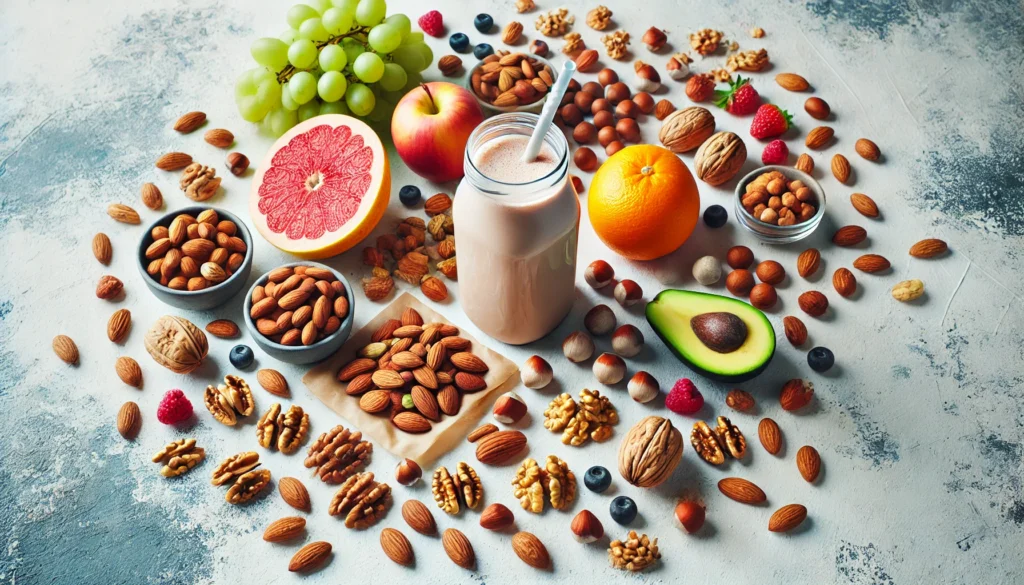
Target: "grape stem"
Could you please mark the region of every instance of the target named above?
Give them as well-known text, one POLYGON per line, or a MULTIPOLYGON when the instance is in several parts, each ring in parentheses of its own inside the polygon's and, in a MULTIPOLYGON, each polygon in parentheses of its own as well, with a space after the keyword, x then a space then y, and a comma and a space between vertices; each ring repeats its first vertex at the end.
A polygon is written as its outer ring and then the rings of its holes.
MULTIPOLYGON (((346 38, 355 38, 365 46, 368 42, 367 37, 371 27, 359 27, 351 30, 343 34, 335 36, 325 41, 314 43, 318 52, 325 46, 339 43, 346 38)), ((290 64, 277 73, 277 80, 280 85, 286 82, 297 72, 301 71, 290 64)))
POLYGON ((422 83, 420 85, 422 89, 426 92, 430 101, 432 109, 432 114, 438 114, 439 112, 431 94, 429 87, 426 84, 422 83))

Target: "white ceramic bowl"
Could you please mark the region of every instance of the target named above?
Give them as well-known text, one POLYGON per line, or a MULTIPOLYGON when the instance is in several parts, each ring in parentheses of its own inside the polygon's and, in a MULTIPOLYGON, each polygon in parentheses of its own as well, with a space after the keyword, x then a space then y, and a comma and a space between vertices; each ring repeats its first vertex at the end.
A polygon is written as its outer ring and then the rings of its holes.
MULTIPOLYGON (((485 111, 493 113, 526 112, 531 112, 536 113, 540 111, 551 92, 549 92, 542 98, 530 104, 515 106, 496 106, 479 97, 472 85, 473 74, 483 66, 483 61, 478 61, 476 65, 470 70, 465 82, 466 87, 485 111)), ((543 64, 548 66, 551 70, 553 80, 557 80, 558 75, 558 71, 552 63, 544 58, 531 54, 530 56, 543 64)))

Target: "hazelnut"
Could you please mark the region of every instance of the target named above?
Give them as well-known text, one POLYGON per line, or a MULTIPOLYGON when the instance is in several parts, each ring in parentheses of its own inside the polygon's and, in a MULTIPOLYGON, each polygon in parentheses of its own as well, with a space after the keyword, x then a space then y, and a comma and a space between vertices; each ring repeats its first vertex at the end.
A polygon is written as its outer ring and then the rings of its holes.
POLYGON ((611 385, 619 383, 624 378, 626 367, 622 358, 617 355, 609 353, 602 353, 595 361, 592 368, 595 378, 601 383, 607 385, 611 385))
POLYGON ((717 283, 721 277, 721 268, 718 260, 712 256, 705 256, 698 259, 694 264, 692 268, 692 273, 696 281, 701 284, 707 286, 717 283))
POLYGON ((601 145, 606 147, 610 143, 619 139, 619 136, 615 126, 609 125, 601 128, 598 132, 598 140, 601 145))
POLYGON ((620 81, 621 82, 616 82, 608 86, 605 91, 605 96, 608 101, 613 104, 617 104, 622 101, 630 98, 631 93, 627 85, 620 81))
POLYGON ((634 280, 624 279, 617 283, 614 289, 614 297, 619 304, 624 307, 628 307, 637 303, 643 297, 643 292, 640 286, 634 280))
POLYGON ((593 124, 583 121, 576 125, 573 131, 573 139, 579 144, 587 144, 593 141, 597 133, 597 130, 593 124))
POLYGON ((578 80, 574 78, 575 79, 570 79, 567 89, 567 91, 576 92, 581 90, 582 86, 578 80))
POLYGON ((764 310, 769 309, 775 305, 777 301, 777 294, 775 289, 771 284, 761 283, 754 286, 751 290, 749 300, 754 307, 764 310))
POLYGON ((654 67, 641 61, 636 61, 635 68, 636 79, 635 84, 638 90, 648 92, 656 92, 661 86, 661 82, 660 75, 654 67))
POLYGON ((560 107, 573 102, 576 92, 567 90, 565 94, 563 94, 562 98, 559 104, 560 107))
POLYGON ((671 56, 666 65, 666 69, 673 80, 680 81, 686 78, 690 73, 689 60, 684 53, 671 56))
POLYGON ((618 103, 615 110, 615 114, 617 118, 631 118, 633 119, 637 118, 640 112, 639 108, 635 102, 627 99, 618 103))
POLYGON ((625 148, 625 144, 618 140, 616 140, 611 142, 605 146, 605 151, 607 156, 611 156, 624 148, 625 148))
MULTIPOLYGON (((615 129, 623 141, 632 143, 636 143, 640 142, 640 127, 634 118, 623 118, 616 123, 615 129)), ((630 102, 621 102, 624 103, 632 103, 630 102)))
POLYGON ((249 159, 244 154, 237 152, 228 153, 226 160, 226 166, 233 175, 237 176, 241 176, 245 173, 249 166, 249 159))
POLYGON ((615 353, 621 356, 629 358, 636 356, 640 351, 644 343, 644 339, 640 330, 632 324, 625 324, 616 329, 612 335, 612 348, 615 353))
POLYGON ((553 378, 553 370, 549 363, 543 358, 537 355, 534 355, 527 359, 524 363, 520 373, 523 384, 528 388, 533 389, 540 389, 550 384, 553 378))
POLYGON ((830 112, 830 107, 823 99, 816 97, 810 97, 805 102, 805 111, 812 117, 819 120, 825 120, 829 118, 830 112))
POLYGON ((571 523, 570 527, 575 539, 579 542, 584 543, 590 543, 601 539, 604 535, 604 529, 599 519, 592 513, 588 510, 584 509, 575 516, 571 523))
POLYGON ((582 362, 590 358, 595 350, 594 343, 588 335, 580 331, 577 331, 572 333, 564 339, 562 345, 563 353, 568 360, 575 363, 582 362))
POLYGON ((659 121, 663 120, 676 111, 676 108, 672 102, 667 99, 662 99, 657 102, 654 110, 655 116, 659 121))
POLYGON ((633 96, 632 100, 643 114, 648 115, 654 111, 655 106, 655 102, 652 96, 646 92, 639 92, 633 96))
POLYGON ((398 464, 395 471, 396 481, 402 485, 406 486, 410 486, 416 483, 422 477, 422 471, 419 465, 414 461, 408 458, 406 458, 398 464))
POLYGON ((779 284, 785 279, 785 268, 779 263, 772 260, 767 260, 758 264, 755 272, 759 279, 763 282, 774 286, 779 284))
POLYGON ((536 88, 526 79, 516 81, 516 82, 513 88, 513 92, 519 99, 521 103, 528 103, 532 101, 536 98, 537 92, 536 88))
POLYGON ((735 269, 748 268, 752 263, 754 259, 753 252, 746 246, 739 245, 733 247, 728 250, 726 259, 729 266, 735 269))
POLYGON ((645 371, 639 371, 635 373, 627 384, 627 389, 630 396, 633 400, 639 403, 647 403, 657 398, 660 393, 660 385, 654 377, 645 371))
POLYGON ((667 35, 661 30, 655 27, 651 27, 643 34, 642 41, 651 52, 656 52, 663 48, 667 41, 667 35))
POLYGON ((604 93, 604 89, 601 84, 593 81, 589 81, 583 85, 581 91, 585 92, 589 94, 594 98, 598 98, 602 97, 604 93))
POLYGON ((587 268, 584 275, 587 283, 595 289, 599 289, 611 283, 614 277, 614 270, 606 261, 600 260, 594 260, 587 268))
POLYGON ((619 81, 618 75, 613 69, 607 68, 603 68, 598 74, 598 80, 601 86, 607 86, 615 83, 619 81))
POLYGON ((706 513, 706 509, 697 502, 689 501, 680 501, 675 508, 674 513, 676 522, 688 533, 692 534, 700 530, 705 521, 706 513))
POLYGON ((601 97, 594 100, 591 105, 591 113, 595 115, 602 111, 606 111, 610 113, 614 111, 614 107, 608 100, 603 97, 601 97))
POLYGON ((576 150, 573 157, 575 165, 582 171, 587 172, 594 170, 597 166, 597 159, 593 150, 585 146, 576 150))
POLYGON ((579 109, 575 104, 570 103, 563 106, 560 111, 561 118, 566 125, 570 126, 574 126, 583 120, 582 112, 579 109))
MULTIPOLYGON (((614 116, 611 111, 602 110, 595 113, 593 117, 593 125, 598 129, 600 129, 609 126, 613 126, 615 122, 614 116)), ((599 101, 607 102, 603 99, 599 101)))
POLYGON ((585 91, 581 91, 576 93, 574 97, 574 104, 580 109, 581 113, 585 113, 591 111, 592 104, 595 99, 595 97, 585 91))
POLYGON ((549 52, 549 48, 546 42, 540 39, 536 39, 531 41, 529 45, 528 50, 533 54, 541 57, 545 57, 549 52))
POLYGON ((505 424, 514 424, 521 420, 527 413, 527 405, 519 395, 514 392, 506 392, 497 399, 492 410, 492 415, 496 421, 505 424))
POLYGON ((570 180, 572 184, 574 190, 577 195, 585 193, 585 188, 583 183, 581 179, 576 175, 570 174, 570 180))
POLYGON ((616 317, 611 308, 604 304, 598 304, 588 311, 584 318, 584 327, 593 335, 598 336, 602 336, 612 332, 615 328, 617 323, 616 317))
POLYGON ((747 296, 755 284, 754 278, 750 271, 745 269, 736 269, 729 273, 726 278, 726 287, 734 296, 747 296))

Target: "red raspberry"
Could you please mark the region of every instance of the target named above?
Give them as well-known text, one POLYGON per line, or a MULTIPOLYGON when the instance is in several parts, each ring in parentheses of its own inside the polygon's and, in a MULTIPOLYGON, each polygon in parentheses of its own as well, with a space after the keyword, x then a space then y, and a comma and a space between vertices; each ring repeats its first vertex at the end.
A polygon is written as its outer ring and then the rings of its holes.
POLYGON ((434 37, 441 37, 444 32, 443 19, 441 13, 435 9, 418 18, 418 26, 427 34, 434 37))
POLYGON ((666 398, 665 403, 666 407, 673 412, 683 415, 689 415, 694 414, 700 410, 704 404, 704 399, 691 380, 684 378, 677 381, 666 398))
POLYGON ((768 143, 765 147, 762 153, 762 163, 766 165, 784 165, 788 160, 789 152, 788 147, 785 142, 780 139, 775 139, 768 143))
POLYGON ((166 392, 159 405, 157 411, 157 418, 161 423, 169 425, 180 423, 190 418, 193 413, 193 407, 181 389, 173 389, 166 392))

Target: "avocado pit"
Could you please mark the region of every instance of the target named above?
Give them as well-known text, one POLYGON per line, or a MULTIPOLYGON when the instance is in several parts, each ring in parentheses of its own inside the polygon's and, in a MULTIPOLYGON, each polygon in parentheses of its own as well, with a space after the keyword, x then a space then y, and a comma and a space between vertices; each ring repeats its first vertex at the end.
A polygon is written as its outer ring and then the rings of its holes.
POLYGON ((697 338, 710 349, 718 353, 731 353, 740 348, 746 340, 749 332, 746 324, 743 320, 734 314, 726 312, 709 312, 696 315, 690 319, 690 326, 697 338))

